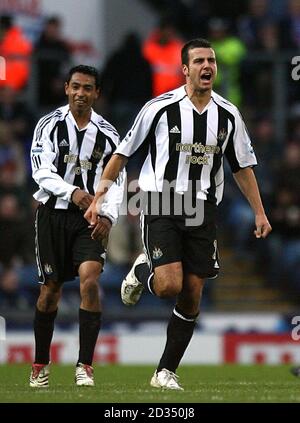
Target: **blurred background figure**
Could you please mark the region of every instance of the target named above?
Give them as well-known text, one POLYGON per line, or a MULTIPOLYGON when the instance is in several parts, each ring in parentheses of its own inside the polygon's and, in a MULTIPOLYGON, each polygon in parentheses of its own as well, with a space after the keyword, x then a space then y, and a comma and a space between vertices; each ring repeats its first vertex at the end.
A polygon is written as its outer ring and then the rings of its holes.
POLYGON ((218 73, 215 85, 215 90, 221 95, 225 97, 239 107, 241 104, 242 98, 242 94, 240 86, 240 65, 246 54, 246 48, 242 41, 230 32, 229 22, 224 19, 218 18, 212 18, 208 24, 208 37, 216 54, 218 66, 218 73))
POLYGON ((139 37, 136 33, 127 33, 119 49, 112 54, 104 65, 101 78, 101 97, 102 105, 110 121, 117 127, 121 137, 125 136, 127 131, 140 108, 152 97, 152 70, 150 64, 143 56, 141 49, 141 43, 139 37))
POLYGON ((273 239, 268 241, 269 250, 268 251, 270 267, 269 278, 270 283, 278 285, 283 289, 298 296, 300 295, 300 195, 299 191, 300 183, 300 143, 292 141, 285 148, 283 155, 283 161, 279 169, 275 178, 274 188, 272 198, 272 204, 270 209, 273 226, 274 235, 273 239))
POLYGON ((23 308, 26 304, 26 298, 23 294, 24 290, 20 282, 20 269, 34 260, 32 252, 30 250, 33 246, 33 239, 31 235, 31 229, 26 219, 26 215, 19 202, 17 196, 12 193, 8 193, 0 197, 0 231, 1 235, 0 240, 0 302, 1 308, 23 308))
POLYGON ((15 90, 9 86, 4 86, 0 88, 0 120, 8 122, 12 125, 14 133, 16 134, 19 139, 25 140, 29 138, 31 139, 33 127, 32 121, 33 115, 29 108, 27 106, 23 98, 19 96, 15 90))
POLYGON ((269 0, 250 0, 248 3, 248 8, 247 12, 240 17, 237 21, 238 35, 248 48, 250 48, 256 45, 258 37, 258 33, 261 27, 269 17, 269 0))
POLYGON ((296 48, 300 49, 300 0, 288 0, 287 9, 287 13, 285 17, 284 15, 280 21, 280 28, 281 30, 280 35, 282 40, 282 44, 284 48, 290 48, 288 49, 296 48))
POLYGON ((184 80, 181 68, 181 49, 184 43, 178 35, 174 25, 167 16, 161 19, 159 24, 144 42, 143 47, 143 52, 144 56, 149 62, 152 68, 153 76, 153 98, 163 93, 176 88, 182 84, 184 80))
POLYGON ((20 142, 18 142, 13 133, 12 126, 4 121, 0 121, 0 185, 7 183, 11 186, 16 186, 20 187, 26 183, 26 172, 24 156, 24 150, 20 142))
POLYGON ((65 72, 70 64, 71 54, 69 44, 63 39, 62 32, 62 22, 60 17, 56 16, 52 16, 46 20, 40 37, 35 46, 35 52, 37 63, 38 91, 39 105, 45 109, 51 109, 63 103, 65 98, 63 89, 65 78, 65 72))
POLYGON ((21 28, 15 25, 14 24, 12 16, 8 15, 4 15, 0 17, 0 56, 4 57, 6 62, 6 80, 0 80, 0 87, 7 86, 17 91, 22 90, 26 85, 29 79, 30 63, 30 57, 32 50, 32 44, 24 35, 21 28))

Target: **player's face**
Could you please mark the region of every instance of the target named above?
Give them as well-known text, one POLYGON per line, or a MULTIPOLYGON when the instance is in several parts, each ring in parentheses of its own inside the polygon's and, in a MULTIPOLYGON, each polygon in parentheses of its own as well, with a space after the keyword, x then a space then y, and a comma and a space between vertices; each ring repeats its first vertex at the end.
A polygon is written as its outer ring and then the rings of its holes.
POLYGON ((95 79, 93 76, 80 73, 77 72, 72 75, 70 82, 65 84, 65 92, 68 97, 71 110, 80 113, 89 112, 94 102, 98 97, 99 93, 99 89, 96 88, 95 79))
POLYGON ((183 65, 183 72, 186 77, 187 84, 188 84, 195 90, 204 92, 212 89, 213 83, 216 77, 217 72, 217 68, 215 54, 214 50, 210 48, 196 48, 189 50, 189 65, 183 65))

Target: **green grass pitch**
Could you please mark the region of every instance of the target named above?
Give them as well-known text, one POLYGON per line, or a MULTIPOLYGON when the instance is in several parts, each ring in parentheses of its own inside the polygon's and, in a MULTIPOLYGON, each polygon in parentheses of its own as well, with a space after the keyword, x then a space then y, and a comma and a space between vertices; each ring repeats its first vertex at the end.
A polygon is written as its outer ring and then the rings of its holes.
POLYGON ((38 389, 30 388, 28 384, 30 365, 18 364, 17 365, 0 365, 0 403, 7 403, 147 403, 224 403, 228 402, 241 403, 300 403, 300 379, 290 374, 290 366, 285 365, 275 366, 259 365, 181 366, 178 372, 180 382, 185 390, 181 392, 160 390, 150 387, 149 382, 155 366, 127 366, 115 365, 95 366, 95 380, 96 384, 95 388, 79 387, 74 386, 74 366, 51 364, 50 387, 45 389, 38 389))

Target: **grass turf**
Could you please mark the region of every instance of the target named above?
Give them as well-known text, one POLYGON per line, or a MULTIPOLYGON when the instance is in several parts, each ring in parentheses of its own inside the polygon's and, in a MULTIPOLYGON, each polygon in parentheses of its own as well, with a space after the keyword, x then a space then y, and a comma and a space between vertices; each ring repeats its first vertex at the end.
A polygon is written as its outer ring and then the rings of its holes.
POLYGON ((50 387, 41 389, 30 388, 28 384, 30 365, 18 364, 16 365, 0 365, 0 403, 7 403, 229 403, 300 403, 300 379, 290 375, 290 366, 284 365, 272 366, 254 365, 180 366, 178 373, 181 383, 185 390, 181 392, 160 390, 149 387, 149 381, 154 370, 154 366, 123 366, 119 365, 95 366, 95 376, 96 388, 76 387, 74 383, 74 366, 51 364, 50 387))

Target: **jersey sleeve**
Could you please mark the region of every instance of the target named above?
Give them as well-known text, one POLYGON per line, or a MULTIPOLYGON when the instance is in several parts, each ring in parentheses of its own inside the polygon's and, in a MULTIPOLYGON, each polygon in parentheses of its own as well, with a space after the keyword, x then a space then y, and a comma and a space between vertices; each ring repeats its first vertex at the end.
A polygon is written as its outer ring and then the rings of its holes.
MULTIPOLYGON (((119 174, 117 179, 111 186, 105 196, 100 209, 98 213, 102 216, 108 217, 112 223, 112 225, 116 225, 120 211, 120 208, 123 200, 126 181, 126 172, 125 167, 119 174)), ((109 159, 116 150, 117 146, 119 143, 119 136, 111 138, 114 144, 111 144, 112 149, 111 153, 107 158, 109 159)))
POLYGON ((142 109, 137 116, 131 128, 125 137, 117 148, 114 153, 123 155, 127 157, 131 157, 138 149, 142 145, 146 138, 149 132, 154 118, 155 112, 151 106, 147 103, 142 109))
POLYGON ((100 216, 105 216, 109 218, 113 226, 117 223, 121 205, 123 200, 126 180, 126 172, 124 168, 120 173, 116 181, 112 185, 109 189, 105 196, 99 212, 100 216))
POLYGON ((57 169, 54 163, 57 155, 53 142, 50 136, 55 127, 56 119, 52 119, 48 124, 44 124, 45 120, 43 117, 38 123, 34 131, 33 139, 31 149, 31 157, 32 177, 41 189, 50 195, 53 195, 67 201, 71 202, 71 197, 74 190, 79 187, 66 183, 57 173, 57 169))
POLYGON ((225 150, 225 155, 228 161, 232 171, 234 173, 238 172, 240 169, 257 165, 257 161, 248 131, 244 122, 238 110, 237 109, 235 116, 235 123, 233 131, 229 138, 229 140, 225 150))

